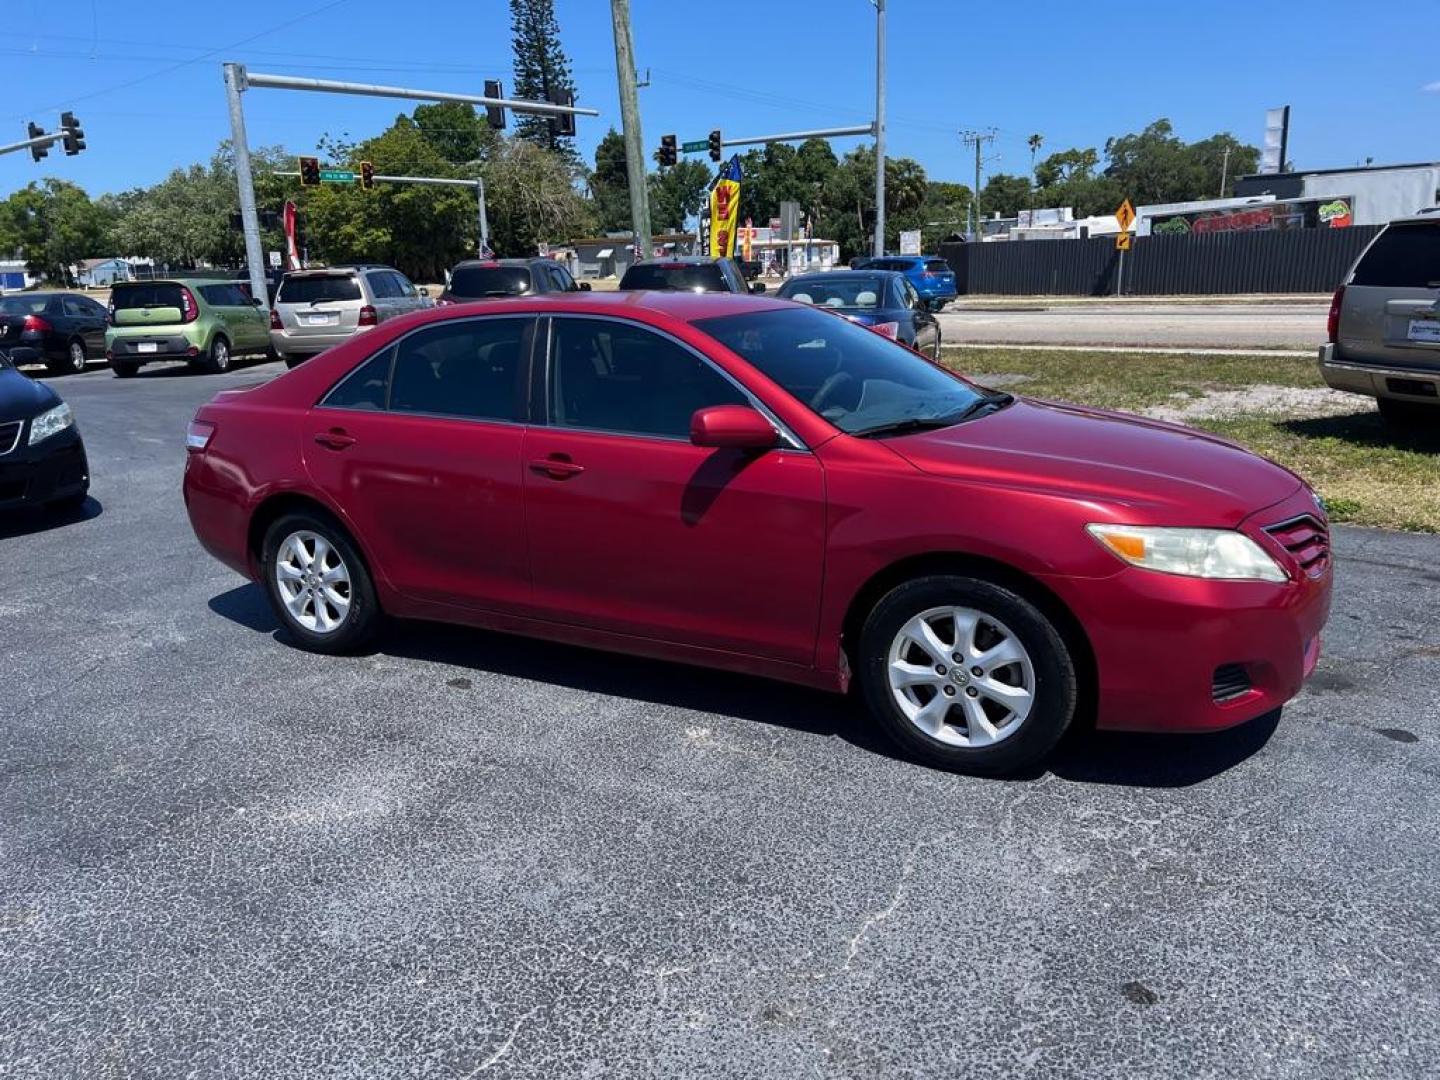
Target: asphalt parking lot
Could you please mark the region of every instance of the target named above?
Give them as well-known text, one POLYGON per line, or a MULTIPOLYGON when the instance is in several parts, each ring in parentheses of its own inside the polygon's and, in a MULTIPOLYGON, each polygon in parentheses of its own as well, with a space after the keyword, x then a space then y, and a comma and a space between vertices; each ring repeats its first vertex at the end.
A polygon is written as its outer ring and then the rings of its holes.
POLYGON ((192 537, 179 495, 185 421, 214 391, 278 373, 271 364, 214 377, 156 368, 123 382, 102 371, 57 381, 89 442, 95 499, 76 517, 0 520, 0 1077, 877 1077, 881 1076, 1420 1077, 1440 1072, 1440 707, 1440 538, 1337 528, 1337 601, 1318 675, 1284 714, 1214 737, 1075 736, 1045 773, 1003 783, 932 772, 893 757, 842 699, 761 681, 438 626, 394 626, 371 656, 330 660, 288 647, 259 591, 205 556, 192 537))

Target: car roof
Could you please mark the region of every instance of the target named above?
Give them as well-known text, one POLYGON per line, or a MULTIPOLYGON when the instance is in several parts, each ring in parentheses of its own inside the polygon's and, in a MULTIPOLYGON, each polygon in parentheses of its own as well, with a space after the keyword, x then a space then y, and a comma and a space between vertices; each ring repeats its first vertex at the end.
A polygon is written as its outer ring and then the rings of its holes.
POLYGON ((1440 221, 1440 205, 1423 209, 1412 215, 1393 219, 1387 224, 1420 223, 1434 224, 1440 221))
POLYGON ((812 272, 793 275, 785 280, 781 287, 798 281, 811 282, 820 282, 861 277, 866 278, 903 279, 906 275, 898 271, 861 267, 836 271, 812 272))
POLYGON ((546 314, 553 313, 588 314, 633 317, 639 322, 656 323, 668 318, 689 322, 707 318, 769 310, 789 310, 796 306, 790 301, 757 294, 653 290, 629 290, 537 294, 481 301, 474 308, 467 303, 427 309, 404 318, 415 320, 411 325, 442 321, 456 317, 523 313, 546 314))
POLYGON ((485 259, 469 259, 463 260, 455 265, 452 270, 463 268, 494 266, 528 267, 534 264, 551 264, 556 260, 540 257, 511 257, 509 258, 485 259))

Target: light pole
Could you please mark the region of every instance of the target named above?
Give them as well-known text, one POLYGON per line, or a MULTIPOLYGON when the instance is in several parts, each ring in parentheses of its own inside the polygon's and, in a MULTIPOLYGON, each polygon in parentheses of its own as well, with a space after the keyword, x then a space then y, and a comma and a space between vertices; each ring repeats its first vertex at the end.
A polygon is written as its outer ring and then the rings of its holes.
POLYGON ((880 257, 884 256, 885 228, 885 113, 886 61, 886 0, 872 0, 877 11, 876 38, 876 110, 874 129, 875 133, 876 177, 876 211, 873 256, 880 257))

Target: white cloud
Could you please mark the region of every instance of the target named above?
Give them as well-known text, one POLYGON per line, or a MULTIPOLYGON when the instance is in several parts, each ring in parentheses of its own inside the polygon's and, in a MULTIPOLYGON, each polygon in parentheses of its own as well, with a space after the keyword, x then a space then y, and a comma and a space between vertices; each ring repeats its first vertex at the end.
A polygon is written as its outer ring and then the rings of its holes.
POLYGON ((1427 84, 1422 87, 1422 91, 1429 92, 1440 93, 1440 81, 1436 81, 1427 84))

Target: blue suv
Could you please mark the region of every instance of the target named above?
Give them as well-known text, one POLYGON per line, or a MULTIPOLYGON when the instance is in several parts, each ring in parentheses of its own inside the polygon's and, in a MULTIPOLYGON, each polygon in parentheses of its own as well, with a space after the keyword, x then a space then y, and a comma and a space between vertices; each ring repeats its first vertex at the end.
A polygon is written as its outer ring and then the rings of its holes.
POLYGON ((946 303, 957 296, 954 272, 943 258, 932 256, 888 256, 859 259, 853 268, 902 272, 932 311, 940 311, 946 303))

